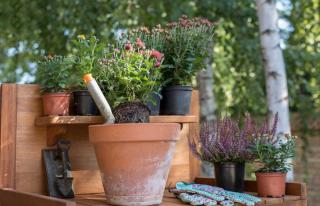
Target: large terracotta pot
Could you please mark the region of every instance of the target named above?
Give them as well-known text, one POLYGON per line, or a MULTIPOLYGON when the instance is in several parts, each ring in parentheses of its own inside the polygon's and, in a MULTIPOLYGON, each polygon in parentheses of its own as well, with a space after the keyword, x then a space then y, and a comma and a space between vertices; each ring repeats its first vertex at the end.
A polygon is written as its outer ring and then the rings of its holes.
POLYGON ((89 127, 89 133, 90 141, 94 143, 95 152, 100 170, 106 197, 108 204, 123 205, 152 205, 161 203, 171 163, 172 158, 179 133, 180 125, 176 123, 130 123, 128 124, 115 124, 95 125, 89 127))
POLYGON ((69 110, 71 95, 68 93, 47 93, 42 96, 43 102, 44 115, 63 115, 61 116, 69 115, 69 110))
POLYGON ((264 173, 256 172, 257 187, 258 195, 262 197, 281 197, 285 195, 286 174, 287 173, 274 172, 276 173, 264 173))

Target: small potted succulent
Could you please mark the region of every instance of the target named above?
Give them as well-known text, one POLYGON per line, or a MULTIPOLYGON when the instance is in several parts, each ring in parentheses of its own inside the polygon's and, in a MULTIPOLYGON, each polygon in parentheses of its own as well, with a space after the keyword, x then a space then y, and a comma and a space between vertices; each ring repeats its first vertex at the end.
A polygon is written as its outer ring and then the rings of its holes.
POLYGON ((37 73, 36 76, 36 80, 40 85, 40 90, 42 94, 44 115, 69 115, 70 97, 70 93, 68 92, 69 86, 69 79, 71 71, 72 65, 74 63, 74 59, 72 57, 56 56, 48 56, 38 63, 37 73))
POLYGON ((199 142, 192 140, 190 142, 190 148, 194 155, 203 161, 213 164, 214 166, 216 182, 218 186, 230 191, 243 192, 244 186, 245 162, 252 160, 252 155, 249 149, 252 142, 251 135, 252 123, 250 117, 246 116, 244 123, 244 125, 241 129, 239 126, 239 122, 227 117, 225 117, 213 123, 204 123, 201 128, 199 142))
POLYGON ((71 78, 73 82, 72 85, 74 91, 72 92, 73 96, 73 111, 75 115, 81 115, 79 116, 86 115, 90 116, 93 115, 98 115, 99 113, 98 109, 90 94, 86 88, 82 81, 82 75, 89 73, 94 73, 94 69, 97 68, 98 60, 101 56, 103 52, 103 45, 99 43, 98 39, 94 36, 87 38, 83 35, 79 35, 77 39, 73 41, 74 45, 72 49, 75 56, 75 63, 73 71, 71 78))
MULTIPOLYGON (((176 123, 149 123, 149 116, 150 112, 146 104, 151 93, 157 90, 161 73, 159 69, 161 62, 151 55, 151 51, 144 48, 143 42, 138 39, 134 42, 127 42, 123 45, 118 45, 118 47, 110 47, 104 58, 100 59, 100 65, 95 74, 96 81, 113 109, 113 113, 115 118, 115 124, 106 124, 89 126, 89 137, 94 146, 105 192, 107 203, 117 205, 157 205, 161 203, 176 143, 179 133, 180 125, 176 123)), ((87 76, 84 81, 88 82, 87 76)))
MULTIPOLYGON (((144 42, 145 40, 147 46, 154 48, 163 53, 164 53, 164 60, 162 66, 162 81, 164 85, 162 92, 161 109, 160 114, 165 115, 185 115, 189 113, 192 88, 191 86, 193 78, 199 70, 205 68, 204 63, 204 59, 209 56, 207 46, 212 43, 214 27, 211 22, 206 19, 198 18, 189 19, 187 16, 182 16, 178 22, 171 23, 163 27, 159 26, 155 27, 150 31, 146 28, 142 28, 129 32, 127 39, 140 37, 144 42)), ((161 58, 160 54, 154 51, 154 56, 161 58)))
POLYGON ((295 141, 296 137, 289 135, 276 135, 276 131, 277 121, 278 118, 276 114, 272 128, 273 129, 269 129, 267 122, 263 126, 258 133, 255 134, 254 143, 251 148, 251 151, 255 159, 255 164, 258 168, 256 172, 257 186, 258 195, 264 197, 281 197, 285 195, 285 188, 286 176, 287 172, 291 169, 292 163, 288 161, 289 158, 293 158, 295 154, 295 141))

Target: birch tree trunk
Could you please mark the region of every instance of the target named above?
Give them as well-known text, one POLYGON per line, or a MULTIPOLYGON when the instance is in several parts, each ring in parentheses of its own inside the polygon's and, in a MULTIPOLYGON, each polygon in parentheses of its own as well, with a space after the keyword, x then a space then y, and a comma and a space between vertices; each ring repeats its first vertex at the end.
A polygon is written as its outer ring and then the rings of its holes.
MULTIPOLYGON (((274 116, 278 111, 279 121, 277 131, 278 134, 290 134, 291 131, 290 126, 289 113, 288 94, 286 73, 284 60, 282 50, 280 46, 280 40, 279 29, 277 25, 278 21, 278 15, 276 7, 274 0, 256 0, 256 5, 259 24, 260 39, 261 45, 266 78, 266 87, 268 104, 269 116, 269 120, 270 124, 273 120, 274 116)), ((293 173, 294 172, 290 171, 287 176, 288 180, 293 180, 293 173)))
MULTIPOLYGON (((208 50, 209 54, 210 52, 210 57, 205 60, 206 68, 206 69, 198 73, 197 82, 200 98, 200 107, 201 109, 200 114, 201 112, 200 117, 202 122, 213 122, 216 118, 215 113, 216 107, 214 95, 213 90, 213 80, 212 61, 212 57, 213 49, 211 46, 208 50)), ((202 162, 201 165, 201 175, 205 177, 212 177, 214 176, 213 171, 213 166, 202 162)))

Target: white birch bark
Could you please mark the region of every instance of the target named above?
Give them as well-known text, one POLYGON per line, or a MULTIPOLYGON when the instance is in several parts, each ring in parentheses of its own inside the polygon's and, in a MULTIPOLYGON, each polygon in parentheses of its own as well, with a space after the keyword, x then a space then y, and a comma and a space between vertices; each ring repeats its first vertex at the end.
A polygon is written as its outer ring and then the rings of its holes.
MULTIPOLYGON (((212 55, 210 55, 210 57, 205 60, 206 68, 206 69, 198 73, 197 82, 200 98, 200 109, 201 107, 200 115, 201 121, 209 122, 213 122, 216 118, 215 113, 216 107, 214 95, 213 90, 213 85, 214 85, 213 81, 212 60, 212 55)), ((213 166, 206 163, 201 163, 201 176, 208 177, 213 177, 214 175, 214 171, 213 166)), ((212 54, 213 47, 209 47, 209 53, 212 54)))
MULTIPOLYGON (((291 132, 289 116, 289 111, 288 94, 286 72, 285 68, 285 64, 282 50, 280 46, 280 40, 279 29, 277 25, 278 21, 278 15, 276 7, 274 0, 256 0, 256 5, 259 24, 260 39, 264 65, 266 78, 266 86, 267 96, 269 115, 269 120, 270 124, 273 120, 274 116, 278 111, 279 121, 277 131, 278 134, 290 134, 291 132)), ((289 171, 287 177, 288 181, 293 179, 293 172, 289 171)))

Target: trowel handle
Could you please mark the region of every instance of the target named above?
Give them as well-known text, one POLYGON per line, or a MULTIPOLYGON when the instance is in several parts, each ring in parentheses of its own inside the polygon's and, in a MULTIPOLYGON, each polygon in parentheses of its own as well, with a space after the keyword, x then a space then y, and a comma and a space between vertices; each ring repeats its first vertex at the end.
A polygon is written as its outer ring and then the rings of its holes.
POLYGON ((114 123, 115 121, 115 119, 110 106, 108 102, 104 96, 100 88, 95 80, 92 76, 91 74, 85 74, 83 78, 84 81, 87 86, 88 90, 89 91, 97 106, 99 110, 104 117, 106 121, 106 123, 114 123))

